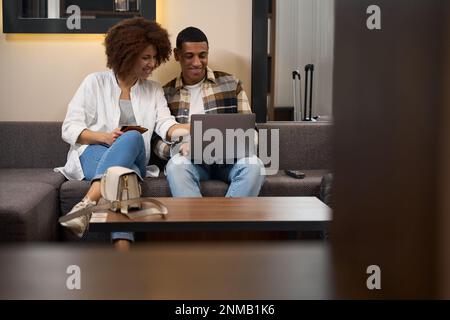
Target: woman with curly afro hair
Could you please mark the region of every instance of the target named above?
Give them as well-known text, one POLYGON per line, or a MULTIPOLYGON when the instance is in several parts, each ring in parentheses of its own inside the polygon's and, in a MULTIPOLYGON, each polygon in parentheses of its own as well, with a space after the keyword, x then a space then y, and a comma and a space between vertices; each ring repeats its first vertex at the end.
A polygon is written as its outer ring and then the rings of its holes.
MULTIPOLYGON (((142 179, 146 176, 146 167, 150 158, 150 140, 154 131, 166 141, 171 141, 172 136, 177 129, 188 130, 188 126, 178 124, 171 115, 160 84, 147 79, 156 68, 169 60, 171 53, 171 46, 167 31, 157 23, 140 18, 133 18, 122 21, 109 29, 105 41, 108 71, 90 74, 85 78, 69 104, 67 114, 62 126, 62 137, 70 146, 66 166, 57 169, 69 180, 91 180, 91 186, 83 199, 71 209, 68 215, 87 209, 96 205, 101 196, 100 187, 100 177, 110 166, 120 166, 133 169, 142 179), (144 134, 134 130, 124 132, 119 129, 123 126, 139 126, 149 129, 144 134)), ((89 214, 61 223, 82 238, 88 225, 89 214)), ((134 238, 132 233, 111 233, 115 247, 126 249, 134 238)))

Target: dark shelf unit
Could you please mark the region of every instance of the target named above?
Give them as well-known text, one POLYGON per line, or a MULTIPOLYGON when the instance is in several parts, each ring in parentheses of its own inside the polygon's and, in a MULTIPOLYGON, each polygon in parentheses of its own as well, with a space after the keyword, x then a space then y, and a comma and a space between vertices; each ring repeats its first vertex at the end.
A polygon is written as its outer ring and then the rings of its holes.
MULTIPOLYGON (((89 17, 81 18, 81 29, 68 29, 66 24, 67 20, 62 14, 62 18, 50 18, 40 17, 43 9, 44 13, 47 10, 40 7, 36 9, 38 1, 33 4, 30 14, 39 16, 36 18, 25 18, 21 17, 23 12, 22 1, 12 0, 3 0, 3 33, 49 33, 80 34, 105 34, 110 27, 124 19, 133 16, 142 16, 149 20, 155 20, 156 16, 156 0, 146 0, 141 2, 139 12, 126 12, 122 11, 118 12, 113 11, 113 1, 111 1, 111 11, 109 16, 104 15, 100 18, 93 18, 89 17)), ((94 13, 105 11, 94 6, 99 4, 91 0, 90 5, 86 11, 94 13)), ((73 1, 62 2, 61 8, 66 8, 66 4, 73 3, 73 1)))

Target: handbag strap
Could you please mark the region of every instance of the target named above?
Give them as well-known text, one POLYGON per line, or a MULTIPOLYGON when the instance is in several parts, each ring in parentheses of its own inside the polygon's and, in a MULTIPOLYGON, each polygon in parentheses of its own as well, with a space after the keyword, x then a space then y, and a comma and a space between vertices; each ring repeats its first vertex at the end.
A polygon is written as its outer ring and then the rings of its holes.
POLYGON ((167 215, 168 211, 166 206, 158 200, 152 199, 141 200, 141 198, 136 198, 128 200, 120 201, 112 201, 112 203, 108 203, 103 205, 99 205, 81 210, 75 213, 63 216, 58 219, 59 223, 64 223, 83 216, 89 216, 97 211, 102 210, 107 210, 111 209, 111 206, 115 206, 117 208, 127 205, 149 203, 156 206, 159 212, 155 212, 154 208, 146 209, 142 209, 135 211, 131 213, 125 214, 128 218, 134 218, 141 217, 149 215, 160 215, 164 217, 167 215))
POLYGON ((137 199, 132 199, 124 201, 113 201, 112 205, 118 208, 126 205, 137 204, 150 203, 156 207, 157 211, 155 212, 154 208, 145 209, 141 209, 127 213, 122 213, 131 219, 136 218, 143 217, 149 215, 161 215, 163 218, 168 212, 167 207, 159 201, 154 199, 150 199, 142 200, 139 198, 135 198, 137 199))

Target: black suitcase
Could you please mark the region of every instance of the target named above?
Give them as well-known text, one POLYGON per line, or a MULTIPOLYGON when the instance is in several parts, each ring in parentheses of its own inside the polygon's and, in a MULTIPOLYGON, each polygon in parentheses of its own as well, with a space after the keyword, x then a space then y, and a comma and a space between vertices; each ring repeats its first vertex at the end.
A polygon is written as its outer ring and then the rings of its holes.
MULTIPOLYGON (((299 121, 300 119, 304 121, 315 121, 316 117, 312 118, 312 89, 313 79, 314 65, 310 64, 305 66, 305 101, 304 106, 303 117, 301 117, 301 100, 302 100, 301 93, 301 78, 299 70, 295 70, 292 72, 293 84, 294 111, 294 121, 299 121), (300 105, 297 107, 296 90, 296 79, 300 80, 299 81, 299 85, 300 105), (308 96, 309 98, 309 106, 308 103, 308 96)), ((285 173, 290 176, 297 179, 305 179, 305 173, 299 170, 285 170, 285 173)))
POLYGON ((301 77, 299 69, 292 72, 292 77, 294 108, 294 121, 313 121, 317 118, 312 116, 312 104, 313 86, 313 82, 314 64, 309 64, 305 66, 305 86, 303 112, 302 111, 302 98, 301 77), (297 105, 296 82, 297 78, 299 82, 299 105, 297 105))
POLYGON ((305 89, 304 100, 305 98, 304 107, 303 117, 302 120, 305 121, 313 121, 312 112, 312 106, 313 84, 313 80, 314 66, 313 64, 309 64, 305 66, 305 89), (309 101, 308 99, 309 96, 309 101))
POLYGON ((293 121, 298 121, 302 120, 301 113, 301 78, 300 71, 295 69, 292 73, 292 79, 293 97, 294 113, 293 111, 294 117, 293 121), (299 102, 299 106, 297 105, 296 88, 296 79, 298 79, 299 83, 299 96, 300 94, 299 102))
MULTIPOLYGON (((292 73, 293 94, 294 106, 294 121, 298 121, 302 120, 301 113, 302 106, 301 105, 302 98, 301 95, 301 78, 300 71, 295 69, 292 73), (297 78, 299 82, 299 105, 297 105, 296 88, 296 82, 297 78)), ((304 179, 305 177, 305 173, 299 170, 285 170, 285 173, 289 176, 296 179, 304 179)))

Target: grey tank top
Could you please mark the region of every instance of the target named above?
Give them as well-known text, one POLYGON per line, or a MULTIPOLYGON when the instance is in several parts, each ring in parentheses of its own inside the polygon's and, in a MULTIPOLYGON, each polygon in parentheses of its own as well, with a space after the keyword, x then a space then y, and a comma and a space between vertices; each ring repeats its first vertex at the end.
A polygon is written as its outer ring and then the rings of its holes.
POLYGON ((120 114, 119 127, 126 125, 137 125, 131 102, 130 100, 126 100, 120 99, 119 101, 119 105, 121 113, 120 114))

